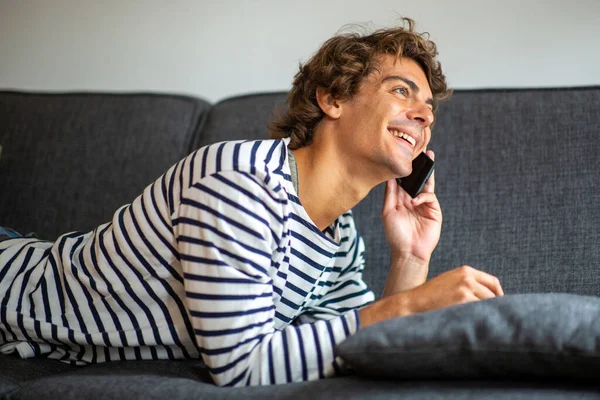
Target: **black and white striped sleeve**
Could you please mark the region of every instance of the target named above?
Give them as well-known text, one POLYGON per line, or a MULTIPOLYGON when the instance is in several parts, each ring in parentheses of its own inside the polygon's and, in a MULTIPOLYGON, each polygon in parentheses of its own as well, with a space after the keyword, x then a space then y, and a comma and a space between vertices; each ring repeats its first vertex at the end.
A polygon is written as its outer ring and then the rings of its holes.
POLYGON ((273 282, 269 273, 272 264, 277 262, 279 254, 283 255, 282 248, 287 217, 284 210, 287 199, 280 186, 273 187, 275 181, 245 173, 229 171, 206 176, 183 193, 180 205, 173 216, 174 231, 178 242, 188 306, 197 344, 216 384, 223 386, 261 385, 318 379, 334 375, 337 367, 333 353, 334 346, 357 330, 358 317, 356 311, 350 311, 332 319, 278 330, 274 328, 275 314, 273 282))

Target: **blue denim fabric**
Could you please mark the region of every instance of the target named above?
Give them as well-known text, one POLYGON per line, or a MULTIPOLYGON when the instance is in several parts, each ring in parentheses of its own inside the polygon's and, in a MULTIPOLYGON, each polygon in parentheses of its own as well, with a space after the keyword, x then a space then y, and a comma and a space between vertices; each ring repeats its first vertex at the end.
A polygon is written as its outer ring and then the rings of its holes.
POLYGON ((7 239, 14 238, 22 237, 22 235, 12 229, 0 226, 0 241, 7 239))

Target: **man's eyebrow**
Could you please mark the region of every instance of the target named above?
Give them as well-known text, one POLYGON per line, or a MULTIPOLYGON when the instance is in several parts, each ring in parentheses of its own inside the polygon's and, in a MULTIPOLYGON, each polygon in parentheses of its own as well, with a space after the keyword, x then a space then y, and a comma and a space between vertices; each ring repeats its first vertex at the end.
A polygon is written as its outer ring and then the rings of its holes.
MULTIPOLYGON (((381 82, 383 83, 390 80, 400 80, 406 83, 415 93, 419 93, 420 89, 415 83, 415 82, 411 80, 398 75, 391 75, 384 77, 381 82)), ((434 102, 432 98, 427 98, 429 99, 426 99, 425 103, 431 105, 432 107, 434 106, 434 102)))

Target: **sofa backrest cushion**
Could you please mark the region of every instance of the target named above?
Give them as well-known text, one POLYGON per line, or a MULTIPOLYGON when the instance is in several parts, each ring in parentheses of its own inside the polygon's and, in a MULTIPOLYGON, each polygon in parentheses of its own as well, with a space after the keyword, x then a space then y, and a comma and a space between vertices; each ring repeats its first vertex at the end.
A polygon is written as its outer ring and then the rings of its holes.
MULTIPOLYGON (((440 107, 430 147, 436 152, 436 192, 441 202, 444 218, 441 238, 430 265, 430 278, 465 263, 498 276, 506 293, 566 292, 600 295, 600 274, 596 271, 600 263, 600 142, 597 137, 600 132, 600 88, 542 89, 458 91, 440 107)), ((285 100, 285 92, 237 97, 224 100, 212 108, 195 146, 231 139, 255 139, 267 137, 266 123, 285 100)), ((367 246, 365 279, 378 296, 381 292, 387 275, 390 255, 379 216, 384 189, 380 184, 354 210, 358 228, 367 246)))
MULTIPOLYGON (((204 145, 226 140, 237 140, 246 139, 251 140, 268 138, 267 124, 286 109, 286 92, 276 92, 274 93, 262 93, 229 98, 214 105, 206 116, 204 124, 195 135, 194 147, 198 148, 204 145)), ((365 272, 365 280, 378 296, 384 285, 389 263, 389 252, 379 216, 384 188, 381 184, 372 191, 368 197, 355 207, 353 211, 359 230, 365 241, 366 249, 367 268, 365 272)))
MULTIPOLYGON (((441 204, 444 217, 441 237, 430 264, 429 278, 464 264, 473 266, 499 277, 505 293, 566 292, 587 295, 600 295, 600 172, 600 87, 582 88, 456 91, 452 97, 440 107, 433 130, 430 148, 436 152, 436 193, 441 204)), ((379 218, 383 189, 380 185, 354 209, 358 226, 367 244, 365 279, 379 295, 387 277, 390 254, 379 218)))
POLYGON ((209 106, 208 102, 189 97, 164 95, 131 94, 125 95, 103 94, 40 94, 0 92, 0 145, 3 149, 0 155, 0 225, 9 226, 24 233, 34 232, 43 239, 55 239, 59 234, 74 230, 85 231, 110 220, 115 210, 122 205, 131 202, 147 186, 187 153, 195 128, 209 106))
POLYGON ((228 140, 252 140, 268 138, 267 124, 279 113, 285 109, 286 92, 273 92, 239 96, 226 99, 212 106, 202 124, 196 132, 191 151, 205 145, 228 140))
POLYGON ((600 158, 600 86, 596 88, 462 91, 456 93, 440 110, 432 141, 437 156, 436 187, 444 215, 441 240, 433 256, 431 276, 462 264, 469 264, 498 276, 506 293, 567 292, 589 295, 600 295, 600 158))

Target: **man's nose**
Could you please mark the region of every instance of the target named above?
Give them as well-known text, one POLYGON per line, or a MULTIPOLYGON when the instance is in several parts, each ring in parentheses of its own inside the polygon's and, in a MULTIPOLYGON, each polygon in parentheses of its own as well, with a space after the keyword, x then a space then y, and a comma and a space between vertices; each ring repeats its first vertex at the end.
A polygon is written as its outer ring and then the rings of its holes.
POLYGON ((420 105, 415 105, 409 109, 407 113, 407 117, 411 120, 417 122, 422 128, 426 128, 432 124, 434 120, 433 112, 427 105, 423 104, 418 104, 420 105))

